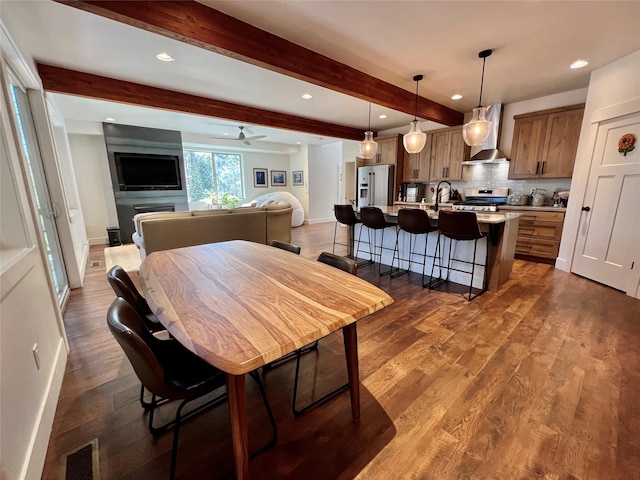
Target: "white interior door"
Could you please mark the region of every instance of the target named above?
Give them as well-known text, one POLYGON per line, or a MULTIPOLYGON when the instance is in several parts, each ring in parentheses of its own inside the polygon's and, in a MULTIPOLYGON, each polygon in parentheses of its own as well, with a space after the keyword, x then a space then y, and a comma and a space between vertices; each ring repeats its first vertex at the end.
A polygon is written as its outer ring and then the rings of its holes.
POLYGON ((572 267, 573 272, 612 287, 634 296, 640 275, 640 113, 634 113, 624 116, 603 120, 598 124, 588 182, 582 209, 581 218, 572 267), (633 134, 638 142, 634 150, 625 154, 618 151, 618 143, 623 134, 633 134))

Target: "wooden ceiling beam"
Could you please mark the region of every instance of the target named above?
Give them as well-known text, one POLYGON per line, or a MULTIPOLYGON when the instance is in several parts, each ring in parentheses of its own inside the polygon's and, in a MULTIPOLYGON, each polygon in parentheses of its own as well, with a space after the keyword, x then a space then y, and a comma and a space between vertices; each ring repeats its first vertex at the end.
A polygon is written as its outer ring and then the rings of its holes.
POLYGON ((364 133, 361 129, 333 124, 316 120, 256 108, 145 85, 110 78, 49 65, 37 63, 37 68, 45 91, 74 95, 179 112, 231 120, 246 123, 302 132, 320 136, 361 141, 364 133))
MULTIPOLYGON (((136 27, 264 68, 414 116, 416 108, 415 94, 379 79, 270 33, 195 1, 96 1, 56 0, 62 3, 136 27)), ((464 114, 424 97, 419 97, 417 117, 450 126, 463 124, 464 114)))

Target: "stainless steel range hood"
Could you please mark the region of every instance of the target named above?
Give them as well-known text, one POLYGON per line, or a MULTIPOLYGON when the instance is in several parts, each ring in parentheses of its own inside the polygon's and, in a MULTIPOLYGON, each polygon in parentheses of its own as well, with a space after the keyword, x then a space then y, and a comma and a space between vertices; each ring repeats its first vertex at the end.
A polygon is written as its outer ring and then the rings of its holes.
POLYGON ((500 132, 500 126, 502 110, 502 104, 495 104, 487 107, 486 115, 486 119, 492 122, 492 127, 490 135, 481 147, 472 147, 471 151, 472 157, 461 162, 464 165, 471 165, 483 163, 501 163, 509 161, 505 154, 498 149, 498 144, 500 132))

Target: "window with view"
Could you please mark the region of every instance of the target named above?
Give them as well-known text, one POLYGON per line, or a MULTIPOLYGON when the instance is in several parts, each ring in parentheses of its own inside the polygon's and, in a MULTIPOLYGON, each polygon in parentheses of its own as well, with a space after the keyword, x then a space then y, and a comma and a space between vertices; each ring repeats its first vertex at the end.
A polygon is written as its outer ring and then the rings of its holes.
POLYGON ((239 199, 244 199, 244 190, 242 160, 242 156, 238 154, 186 150, 183 152, 184 158, 188 199, 190 203, 199 202, 206 204, 210 203, 214 195, 219 202, 225 194, 229 196, 233 195, 239 199))

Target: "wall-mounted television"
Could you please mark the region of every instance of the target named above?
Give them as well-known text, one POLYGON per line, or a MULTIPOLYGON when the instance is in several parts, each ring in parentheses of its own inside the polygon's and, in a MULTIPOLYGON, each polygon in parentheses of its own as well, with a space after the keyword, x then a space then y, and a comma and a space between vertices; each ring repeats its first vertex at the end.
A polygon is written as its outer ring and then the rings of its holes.
POLYGON ((114 156, 118 182, 120 191, 163 190, 181 190, 182 186, 179 155, 169 155, 147 154, 114 152, 114 156))

